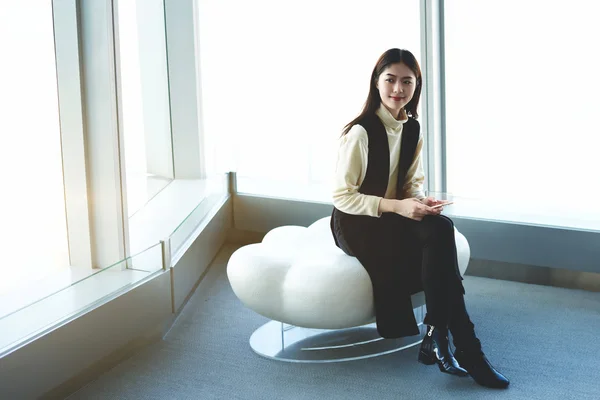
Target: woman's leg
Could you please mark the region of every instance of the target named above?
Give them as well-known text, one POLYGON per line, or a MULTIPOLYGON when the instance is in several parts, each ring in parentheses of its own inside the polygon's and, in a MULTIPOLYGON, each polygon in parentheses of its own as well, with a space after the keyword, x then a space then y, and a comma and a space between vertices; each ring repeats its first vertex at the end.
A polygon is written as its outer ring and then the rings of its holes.
MULTIPOLYGON (((474 326, 468 314, 464 300, 464 289, 461 282, 454 236, 454 226, 451 220, 443 215, 439 217, 447 222, 442 222, 438 219, 434 222, 430 218, 425 227, 424 235, 430 235, 439 236, 438 240, 434 239, 427 239, 427 243, 436 244, 424 246, 424 257, 423 268, 425 286, 425 274, 432 275, 427 278, 432 280, 439 279, 446 280, 445 292, 441 292, 448 307, 446 316, 447 325, 452 335, 456 350, 455 356, 462 368, 466 369, 478 384, 494 388, 507 388, 510 382, 492 366, 485 356, 481 349, 481 344, 475 333, 474 326), (436 270, 433 265, 426 261, 427 257, 431 262, 441 263, 436 270), (429 253, 431 249, 438 249, 434 254, 429 253), (432 273, 427 273, 426 269, 431 269, 432 273), (451 228, 451 233, 447 231, 451 228)), ((436 298, 434 303, 436 307, 440 307, 436 298)))
POLYGON ((449 297, 450 313, 448 327, 452 334, 455 347, 473 352, 481 352, 481 344, 475 333, 474 325, 471 320, 467 311, 464 299, 464 295, 461 293, 455 293, 449 297))
POLYGON ((434 288, 443 287, 430 294, 433 298, 432 305, 438 308, 447 307, 438 312, 446 312, 438 323, 438 317, 432 318, 431 325, 443 327, 447 327, 453 335, 455 346, 475 351, 481 350, 481 345, 475 334, 474 326, 467 312, 464 300, 464 289, 462 285, 458 263, 454 229, 454 225, 451 219, 445 216, 431 217, 424 218, 422 237, 424 255, 423 266, 423 283, 434 288))
POLYGON ((414 245, 419 251, 421 255, 421 284, 425 293, 427 309, 427 314, 424 322, 429 326, 420 348, 418 361, 428 365, 437 363, 440 371, 459 376, 468 376, 467 371, 461 368, 449 349, 447 326, 450 318, 450 305, 448 301, 451 292, 455 290, 462 291, 461 277, 458 271, 453 224, 451 220, 440 216, 429 216, 418 222, 410 222, 413 239, 417 240, 414 245))
POLYGON ((493 388, 507 388, 509 385, 509 380, 495 369, 491 364, 485 355, 482 350, 480 340, 475 336, 474 326, 469 317, 466 308, 463 295, 455 295, 452 301, 452 308, 449 326, 453 336, 453 340, 456 348, 455 356, 461 367, 467 370, 474 380, 480 385, 493 388))
POLYGON ((464 290, 458 264, 453 222, 445 216, 427 216, 420 222, 398 216, 396 224, 401 225, 407 234, 414 236, 422 250, 422 259, 421 268, 423 288, 425 292, 427 309, 425 323, 431 326, 422 344, 419 359, 426 363, 437 362, 441 371, 459 375, 462 366, 480 385, 497 388, 506 388, 510 382, 493 368, 481 350, 481 345, 475 334, 474 326, 469 317, 464 301, 464 290), (455 359, 448 349, 447 328, 452 332, 457 351, 455 359), (460 367, 456 364, 457 359, 460 367))
POLYGON ((442 216, 427 216, 415 225, 415 234, 422 249, 422 257, 421 270, 423 287, 426 297, 427 313, 425 323, 444 329, 448 327, 450 320, 452 302, 448 301, 459 292, 462 297, 463 288, 458 270, 454 232, 454 226, 451 220, 442 216))

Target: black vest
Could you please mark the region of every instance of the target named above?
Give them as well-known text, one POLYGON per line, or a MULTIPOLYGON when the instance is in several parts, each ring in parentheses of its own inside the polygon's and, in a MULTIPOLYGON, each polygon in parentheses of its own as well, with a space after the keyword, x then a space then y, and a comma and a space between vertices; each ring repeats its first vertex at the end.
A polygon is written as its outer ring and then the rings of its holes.
MULTIPOLYGON (((359 190, 360 193, 384 197, 388 185, 390 164, 389 149, 389 144, 385 128, 378 115, 373 115, 364 118, 357 123, 366 129, 368 137, 368 162, 366 174, 363 182, 359 190)), ((413 162, 420 132, 420 125, 415 119, 410 118, 404 124, 402 134, 398 168, 397 192, 395 198, 400 199, 408 170, 413 162)))
MULTIPOLYGON (((370 115, 357 122, 366 130, 368 137, 368 158, 367 169, 364 180, 359 189, 359 193, 384 197, 387 190, 389 178, 390 161, 389 144, 385 127, 377 115, 370 115)), ((415 119, 410 118, 404 124, 402 134, 399 161, 396 199, 400 199, 407 172, 413 161, 420 134, 420 125, 415 119)), ((355 215, 347 214, 334 207, 331 220, 331 228, 336 245, 350 255, 354 253, 345 242, 343 236, 345 230, 350 228, 354 231, 363 231, 373 222, 373 217, 362 215, 355 215)))

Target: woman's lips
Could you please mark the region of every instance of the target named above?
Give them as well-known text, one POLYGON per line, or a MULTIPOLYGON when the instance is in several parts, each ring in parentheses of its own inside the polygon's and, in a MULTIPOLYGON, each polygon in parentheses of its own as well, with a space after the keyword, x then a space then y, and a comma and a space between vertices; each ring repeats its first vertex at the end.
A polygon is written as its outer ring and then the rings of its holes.
POLYGON ((391 98, 395 101, 399 101, 403 99, 402 97, 397 97, 391 96, 391 98))

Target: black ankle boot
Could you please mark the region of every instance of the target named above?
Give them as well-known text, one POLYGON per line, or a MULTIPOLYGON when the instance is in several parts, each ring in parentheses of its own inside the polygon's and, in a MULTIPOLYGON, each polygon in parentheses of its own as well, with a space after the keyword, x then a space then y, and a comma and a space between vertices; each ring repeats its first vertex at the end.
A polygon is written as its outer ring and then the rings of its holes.
POLYGON ((419 353, 418 360, 420 362, 427 365, 437 364, 441 372, 459 376, 467 376, 468 374, 466 370, 461 367, 450 351, 447 334, 447 330, 436 328, 434 326, 430 326, 422 342, 419 353))
POLYGON ((457 347, 455 357, 462 367, 466 369, 473 379, 480 385, 492 388, 496 388, 503 389, 509 387, 509 380, 494 368, 484 354, 480 351, 473 351, 469 352, 461 350, 457 347))

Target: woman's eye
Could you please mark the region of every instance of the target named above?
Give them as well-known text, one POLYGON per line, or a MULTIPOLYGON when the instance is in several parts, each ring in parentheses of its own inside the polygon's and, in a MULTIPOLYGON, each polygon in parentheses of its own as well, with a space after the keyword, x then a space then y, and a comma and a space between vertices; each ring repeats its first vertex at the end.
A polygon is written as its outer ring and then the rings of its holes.
POLYGON ((405 81, 404 84, 411 85, 412 83, 412 81, 405 81))
POLYGON ((393 79, 389 78, 388 78, 384 81, 392 83, 393 81, 393 79))

